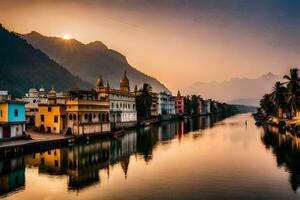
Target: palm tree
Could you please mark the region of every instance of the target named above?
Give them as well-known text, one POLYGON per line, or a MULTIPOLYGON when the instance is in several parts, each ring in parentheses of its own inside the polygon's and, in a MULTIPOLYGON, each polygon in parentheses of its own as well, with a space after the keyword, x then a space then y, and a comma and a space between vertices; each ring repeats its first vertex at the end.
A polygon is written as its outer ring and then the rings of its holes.
POLYGON ((282 111, 286 110, 287 105, 286 101, 287 89, 288 88, 284 87, 282 83, 278 81, 279 82, 276 82, 273 88, 273 90, 271 94, 270 95, 270 100, 275 106, 277 108, 278 114, 282 113, 282 111))
POLYGON ((145 83, 136 98, 137 113, 139 117, 146 117, 146 118, 151 116, 152 97, 151 92, 151 87, 149 84, 145 83))
POLYGON ((300 107, 300 79, 298 75, 298 70, 297 68, 293 68, 291 69, 290 70, 290 76, 286 75, 282 78, 287 79, 286 85, 287 83, 287 94, 286 98, 289 110, 294 117, 297 111, 300 107))
POLYGON ((265 94, 260 101, 260 106, 264 111, 266 115, 273 115, 276 113, 276 109, 277 110, 275 105, 271 99, 271 94, 265 94))

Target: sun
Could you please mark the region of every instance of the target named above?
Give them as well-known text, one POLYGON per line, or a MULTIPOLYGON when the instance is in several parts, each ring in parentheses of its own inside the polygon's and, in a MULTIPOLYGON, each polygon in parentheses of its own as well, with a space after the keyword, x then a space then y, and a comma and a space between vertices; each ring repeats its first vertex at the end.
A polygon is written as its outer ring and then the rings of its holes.
POLYGON ((63 35, 63 39, 66 40, 67 40, 71 39, 69 33, 68 35, 67 33, 63 35))

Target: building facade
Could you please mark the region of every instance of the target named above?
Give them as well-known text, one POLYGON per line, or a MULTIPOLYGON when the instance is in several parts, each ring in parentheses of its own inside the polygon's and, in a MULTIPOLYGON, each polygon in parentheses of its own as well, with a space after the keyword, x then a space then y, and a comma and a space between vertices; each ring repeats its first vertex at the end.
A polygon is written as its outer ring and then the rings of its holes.
POLYGON ((67 132, 74 135, 79 136, 92 134, 107 133, 111 130, 110 126, 109 117, 109 99, 107 89, 103 90, 97 86, 96 90, 70 90, 67 97, 66 103, 67 125, 67 132))
POLYGON ((184 109, 184 96, 181 96, 180 91, 178 91, 177 96, 175 98, 175 108, 176 114, 183 114, 185 112, 184 109))
POLYGON ((48 100, 48 99, 45 94, 45 89, 43 88, 41 88, 38 90, 34 88, 31 88, 25 95, 22 99, 22 101, 28 102, 27 103, 25 106, 26 117, 26 121, 28 125, 34 125, 35 121, 35 116, 38 111, 38 104, 42 103, 46 104, 48 100))
POLYGON ((38 104, 38 108, 36 113, 35 114, 35 125, 40 132, 45 132, 50 133, 61 134, 64 129, 65 129, 66 125, 66 111, 65 103, 63 102, 58 102, 57 100, 57 96, 56 92, 53 88, 49 91, 47 101, 38 104))
POLYGON ((135 96, 134 94, 130 92, 130 86, 129 81, 125 72, 123 77, 120 82, 120 88, 118 89, 112 89, 107 86, 109 91, 110 109, 110 121, 113 129, 114 128, 115 129, 128 127, 132 127, 136 126, 137 120, 137 114, 135 96))
POLYGON ((13 100, 0 100, 0 139, 7 139, 24 136, 25 132, 25 122, 26 124, 25 115, 25 102, 21 101, 13 100))
POLYGON ((166 92, 160 92, 158 95, 158 105, 157 107, 159 116, 160 115, 171 114, 175 114, 175 97, 174 97, 170 94, 166 92))

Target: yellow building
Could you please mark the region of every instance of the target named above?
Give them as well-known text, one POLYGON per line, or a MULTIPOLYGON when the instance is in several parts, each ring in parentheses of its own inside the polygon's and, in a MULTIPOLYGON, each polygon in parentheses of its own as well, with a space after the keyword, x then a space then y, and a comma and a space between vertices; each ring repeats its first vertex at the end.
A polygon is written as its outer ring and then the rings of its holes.
POLYGON ((69 91, 67 96, 66 105, 67 122, 68 132, 70 132, 74 135, 79 136, 89 134, 94 134, 105 133, 110 132, 109 111, 109 102, 108 95, 105 89, 97 86, 97 90, 80 90, 78 89, 69 91))
POLYGON ((38 129, 41 132, 54 133, 59 134, 64 133, 64 129, 66 128, 66 119, 65 104, 62 102, 57 102, 56 92, 53 89, 49 91, 48 98, 48 103, 43 103, 38 105, 38 112, 36 113, 35 120, 35 125, 38 129))

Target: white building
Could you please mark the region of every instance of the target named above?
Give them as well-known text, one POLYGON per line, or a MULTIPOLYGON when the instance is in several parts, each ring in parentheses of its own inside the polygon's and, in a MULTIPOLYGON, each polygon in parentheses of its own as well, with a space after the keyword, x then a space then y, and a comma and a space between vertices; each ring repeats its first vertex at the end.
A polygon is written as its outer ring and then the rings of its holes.
POLYGON ((158 104, 157 108, 158 110, 158 114, 162 115, 165 114, 175 114, 175 97, 174 97, 170 94, 166 92, 160 92, 158 95, 158 104))
POLYGON ((34 88, 31 88, 25 95, 22 99, 22 101, 24 101, 28 103, 25 105, 26 115, 26 120, 29 124, 33 125, 36 112, 38 111, 38 104, 41 103, 48 103, 48 99, 45 95, 45 89, 43 88, 41 88, 38 90, 34 88))
POLYGON ((109 88, 109 85, 107 86, 109 89, 110 111, 110 120, 112 129, 116 129, 126 127, 131 127, 136 126, 137 120, 137 112, 136 107, 135 96, 130 92, 130 88, 129 81, 125 72, 123 79, 120 82, 120 89, 113 89, 109 88))

